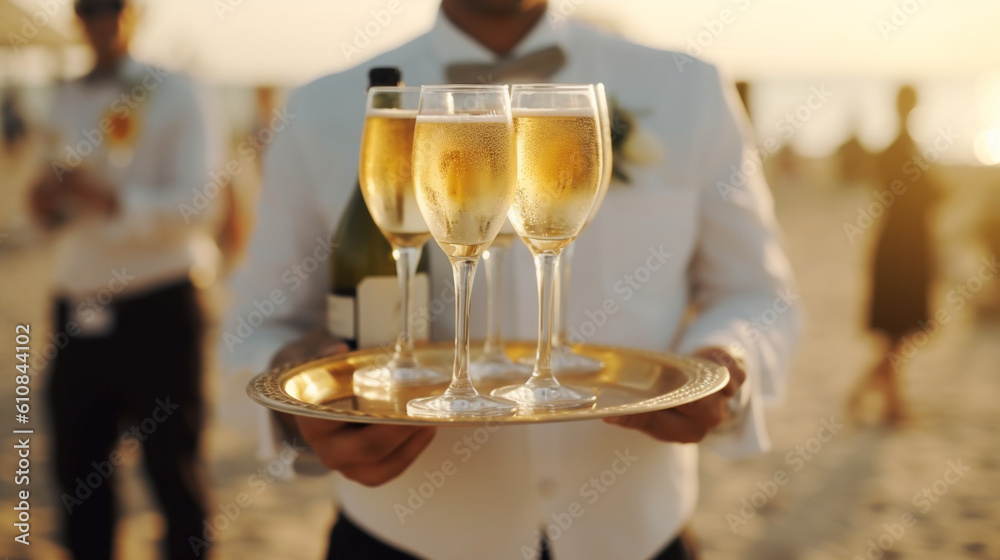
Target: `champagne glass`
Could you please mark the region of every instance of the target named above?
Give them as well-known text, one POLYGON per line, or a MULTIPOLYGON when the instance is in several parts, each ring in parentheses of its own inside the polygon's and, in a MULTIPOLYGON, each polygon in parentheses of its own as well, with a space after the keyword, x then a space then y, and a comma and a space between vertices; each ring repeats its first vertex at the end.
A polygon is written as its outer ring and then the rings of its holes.
POLYGON ((452 381, 447 390, 440 396, 415 399, 406 404, 409 415, 437 418, 502 416, 515 414, 517 406, 511 401, 478 393, 472 383, 469 371, 469 317, 472 281, 480 256, 499 233, 514 195, 517 167, 509 91, 507 86, 422 86, 413 142, 414 183, 418 206, 435 240, 448 256, 453 268, 456 290, 456 345, 452 381))
POLYGON ((444 383, 449 378, 443 373, 420 365, 414 355, 410 319, 410 286, 424 245, 430 237, 428 228, 417 207, 411 172, 412 143, 420 91, 412 87, 374 87, 369 90, 360 153, 359 180, 363 197, 375 223, 393 248, 401 297, 401 326, 393 356, 385 365, 360 369, 354 373, 354 384, 365 389, 390 390, 395 387, 444 383))
MULTIPOLYGON (((571 243, 564 251, 561 257, 555 281, 555 295, 554 304, 558 310, 555 314, 552 369, 560 374, 590 374, 600 372, 604 366, 603 362, 574 352, 570 346, 567 333, 568 329, 568 296, 574 247, 571 243)), ((604 84, 598 83, 595 87, 599 123, 601 131, 602 159, 600 190, 582 229, 586 229, 596 215, 609 189, 612 176, 613 160, 612 135, 608 107, 604 84)))
POLYGON ((509 220, 505 220, 503 226, 493 242, 484 254, 487 288, 487 332, 482 355, 470 364, 470 372, 475 379, 504 378, 529 374, 531 370, 529 366, 511 361, 505 352, 502 333, 503 287, 503 269, 507 253, 517 234, 509 220))
POLYGON ((513 85, 511 97, 518 160, 516 194, 508 216, 535 259, 539 297, 539 324, 538 345, 533 373, 524 385, 504 387, 493 391, 494 396, 510 399, 527 408, 556 409, 586 406, 596 402, 596 394, 590 389, 559 385, 552 372, 552 338, 553 286, 560 255, 580 232, 599 193, 601 181, 602 145, 595 93, 592 85, 539 85, 513 85))

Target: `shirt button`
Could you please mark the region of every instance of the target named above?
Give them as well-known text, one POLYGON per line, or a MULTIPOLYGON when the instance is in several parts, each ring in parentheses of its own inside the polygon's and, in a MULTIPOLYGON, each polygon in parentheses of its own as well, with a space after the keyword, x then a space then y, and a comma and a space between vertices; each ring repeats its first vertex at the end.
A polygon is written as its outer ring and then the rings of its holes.
POLYGON ((556 482, 554 478, 550 477, 544 477, 539 481, 538 486, 538 490, 539 494, 543 497, 551 497, 555 493, 556 487, 556 482))

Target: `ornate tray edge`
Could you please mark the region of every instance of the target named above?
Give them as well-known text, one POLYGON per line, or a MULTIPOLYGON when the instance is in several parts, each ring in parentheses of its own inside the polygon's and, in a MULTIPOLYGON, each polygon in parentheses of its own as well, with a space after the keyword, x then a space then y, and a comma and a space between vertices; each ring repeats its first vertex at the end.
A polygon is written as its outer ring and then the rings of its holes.
MULTIPOLYGON (((582 418, 569 411, 556 411, 544 420, 519 420, 517 416, 482 419, 433 419, 410 417, 403 418, 350 410, 336 409, 310 403, 292 397, 283 388, 284 380, 303 369, 322 367, 331 362, 383 352, 376 348, 288 363, 255 375, 246 385, 246 393, 254 402, 271 410, 302 416, 351 422, 411 425, 417 424, 431 426, 476 426, 488 422, 509 422, 519 425, 589 420, 622 415, 635 412, 622 412, 620 407, 609 407, 602 413, 594 413, 582 418)), ((686 363, 695 370, 697 376, 681 387, 657 397, 647 399, 648 411, 659 410, 676 407, 708 396, 722 389, 729 381, 729 372, 725 367, 706 360, 673 354, 637 349, 598 345, 576 345, 575 349, 589 349, 601 352, 614 352, 624 350, 656 360, 665 360, 686 363)))

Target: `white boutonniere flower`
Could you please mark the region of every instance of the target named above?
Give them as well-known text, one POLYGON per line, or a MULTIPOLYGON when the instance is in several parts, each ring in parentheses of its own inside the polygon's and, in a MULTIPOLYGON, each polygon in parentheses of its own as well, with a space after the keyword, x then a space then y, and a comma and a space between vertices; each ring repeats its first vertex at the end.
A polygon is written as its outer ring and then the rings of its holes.
POLYGON ((638 165, 648 165, 660 161, 664 156, 665 150, 659 139, 654 135, 640 126, 632 113, 621 107, 613 97, 609 97, 609 116, 611 123, 613 158, 612 177, 625 184, 629 184, 631 180, 624 167, 626 163, 632 163, 638 165))

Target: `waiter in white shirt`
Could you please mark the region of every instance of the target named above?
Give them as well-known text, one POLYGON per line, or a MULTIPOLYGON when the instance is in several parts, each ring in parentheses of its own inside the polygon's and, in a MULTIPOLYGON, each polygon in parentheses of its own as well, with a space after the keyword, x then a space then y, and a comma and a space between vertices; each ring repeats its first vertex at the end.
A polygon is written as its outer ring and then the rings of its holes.
MULTIPOLYGON (((767 448, 762 401, 780 396, 798 322, 789 264, 780 246, 769 191, 751 157, 752 139, 732 94, 714 67, 681 54, 648 49, 564 20, 542 0, 444 0, 433 30, 408 44, 344 72, 320 79, 293 92, 287 110, 297 118, 271 146, 247 267, 237 279, 235 321, 282 283, 281 274, 311 255, 318 241, 330 236, 352 190, 363 123, 366 71, 375 66, 399 67, 408 85, 454 82, 480 62, 482 81, 504 81, 511 68, 547 75, 552 82, 605 83, 610 95, 660 147, 660 156, 643 161, 619 161, 631 181, 613 184, 601 211, 576 244, 569 326, 583 326, 609 298, 617 309, 582 331, 583 341, 705 356, 729 366, 733 379, 723 392, 675 409, 618 419, 532 426, 434 429, 378 425, 364 426, 301 418, 291 419, 325 467, 337 471, 336 498, 341 513, 330 538, 329 558, 507 559, 511 558, 626 559, 693 557, 694 553, 679 537, 696 504, 698 441, 733 456, 767 448), (431 494, 412 498, 449 463, 456 467, 431 494)), ((244 343, 229 348, 239 366, 253 370, 344 348, 323 332, 327 276, 320 270, 303 282, 244 343)), ((508 335, 529 341, 536 336, 536 286, 530 257, 514 254, 508 274, 516 297, 505 312, 508 335)), ((432 298, 449 291, 450 268, 444 255, 431 247, 432 298)), ((446 340, 453 337, 453 318, 444 313, 432 323, 432 338, 446 340)))
POLYGON ((54 432, 55 463, 65 541, 75 558, 111 558, 115 520, 114 472, 124 461, 122 453, 142 449, 153 490, 165 514, 167 558, 195 558, 186 537, 199 532, 205 517, 205 479, 198 452, 203 421, 202 380, 203 316, 196 287, 211 282, 219 254, 206 229, 207 207, 198 212, 192 203, 193 189, 204 189, 215 166, 203 103, 189 81, 135 61, 127 55, 131 12, 122 0, 77 0, 74 7, 96 58, 93 70, 82 78, 59 86, 50 123, 60 136, 41 179, 31 196, 36 220, 54 230, 57 251, 54 282, 55 314, 52 337, 59 349, 51 370, 49 393, 54 432))

